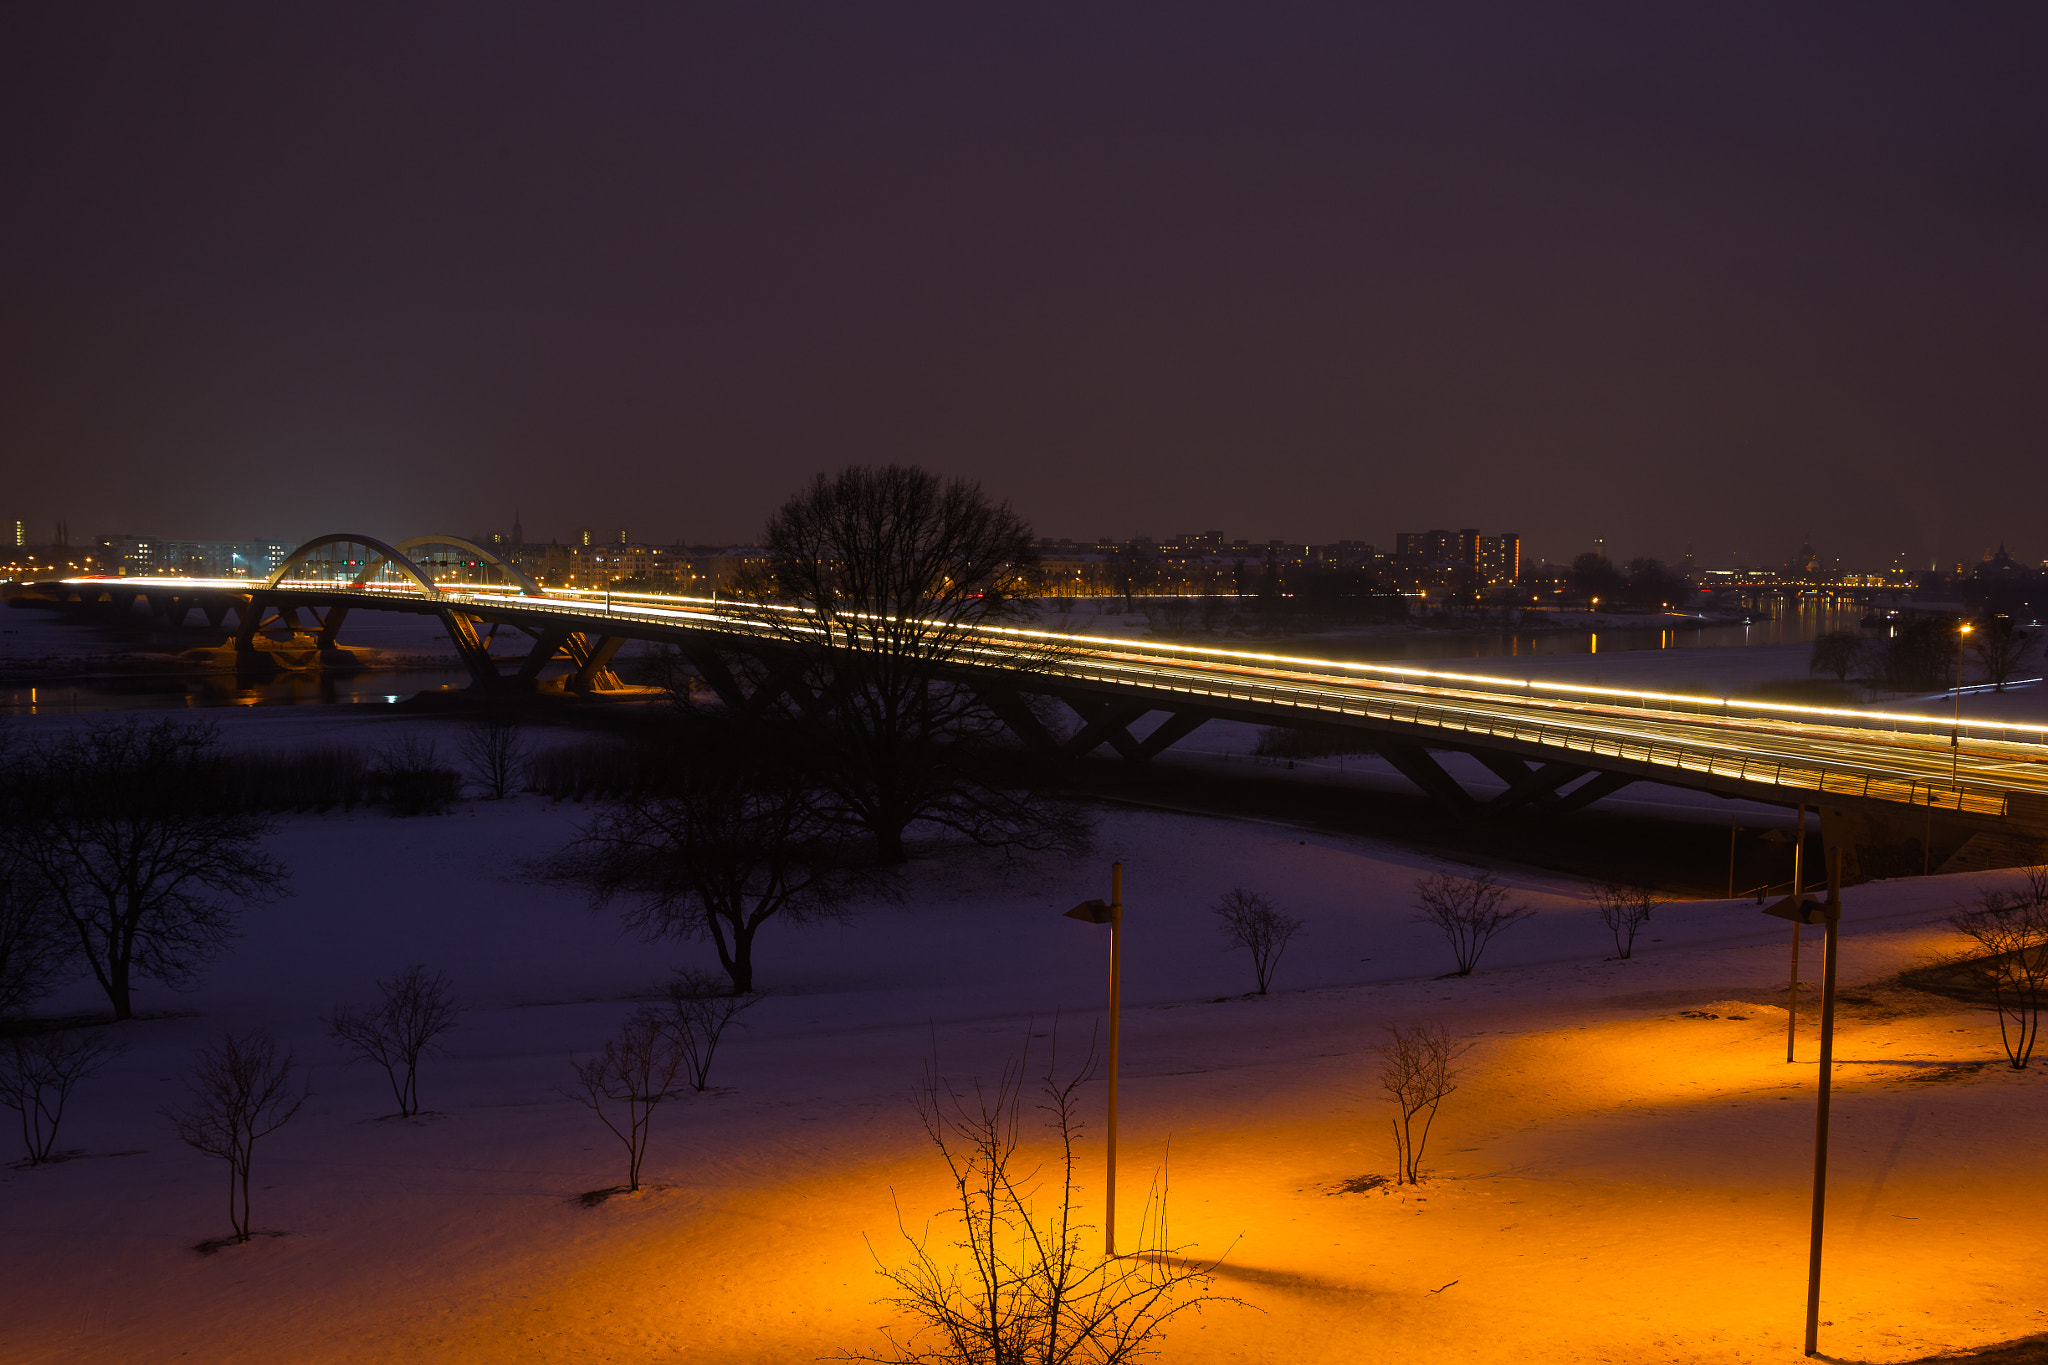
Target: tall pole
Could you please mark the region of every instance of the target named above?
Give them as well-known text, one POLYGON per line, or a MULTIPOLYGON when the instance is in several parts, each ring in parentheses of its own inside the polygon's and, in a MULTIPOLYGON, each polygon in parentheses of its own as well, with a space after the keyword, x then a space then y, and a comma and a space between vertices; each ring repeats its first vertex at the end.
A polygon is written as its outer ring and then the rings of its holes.
POLYGON ((1956 786, 1959 776, 1960 707, 1962 660, 1962 636, 1970 634, 1971 626, 1965 621, 1959 625, 1957 645, 1951 741, 1952 755, 1952 767, 1951 786, 1956 786))
POLYGON ((1737 837, 1739 832, 1739 826, 1736 822, 1736 817, 1731 816, 1731 830, 1730 834, 1727 897, 1732 901, 1735 895, 1737 837))
MULTIPOLYGON (((1787 1064, 1793 1064, 1796 1035, 1796 1017, 1799 989, 1799 964, 1802 922, 1796 918, 1792 924, 1790 979, 1788 1005, 1787 1064)), ((1792 887, 1793 904, 1797 905, 1803 882, 1803 855, 1806 807, 1802 804, 1799 808, 1798 815, 1792 887)))
POLYGON ((1841 909, 1841 848, 1828 852, 1828 897, 1824 909, 1824 974, 1809 1268, 1804 1354, 1816 1356, 1829 1136, 1830 1096, 1838 933, 1841 909))
POLYGON ((1105 1255, 1116 1256, 1115 1239, 1118 1086, 1120 1051, 1120 976, 1122 903, 1121 898, 1121 862, 1112 863, 1112 889, 1110 909, 1111 948, 1106 1177, 1105 1255))

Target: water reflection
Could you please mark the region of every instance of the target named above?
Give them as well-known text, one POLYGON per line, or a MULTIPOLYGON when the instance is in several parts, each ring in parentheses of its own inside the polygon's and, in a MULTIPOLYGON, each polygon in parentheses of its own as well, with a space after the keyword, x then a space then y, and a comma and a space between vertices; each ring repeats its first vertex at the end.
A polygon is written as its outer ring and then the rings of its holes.
POLYGON ((462 669, 432 668, 347 673, 310 671, 255 675, 224 673, 186 676, 140 675, 88 677, 45 685, 0 687, 0 713, 16 715, 234 706, 389 704, 431 688, 468 685, 470 676, 462 669))
POLYGON ((1510 657, 1529 655, 1614 653, 1644 650, 1744 647, 1806 642, 1836 630, 1857 631, 1868 608, 1851 599, 1805 599, 1792 604, 1775 603, 1752 614, 1749 622, 1706 624, 1690 627, 1662 621, 1641 627, 1602 625, 1597 631, 1578 629, 1428 629, 1391 635, 1358 636, 1340 643, 1324 636, 1313 649, 1288 646, 1286 652, 1378 660, 1406 660, 1510 657))

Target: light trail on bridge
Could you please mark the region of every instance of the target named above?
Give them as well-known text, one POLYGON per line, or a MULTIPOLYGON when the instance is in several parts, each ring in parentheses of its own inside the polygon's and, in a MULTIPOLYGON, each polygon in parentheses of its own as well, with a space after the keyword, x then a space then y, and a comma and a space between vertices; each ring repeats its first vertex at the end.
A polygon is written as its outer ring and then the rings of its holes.
MULTIPOLYGON (((1482 737, 1525 744, 1536 750, 1610 758, 1670 771, 1659 779, 1690 786, 1689 773, 1796 790, 1811 799, 1832 794, 1989 816, 2005 814, 2011 792, 2048 798, 2048 726, 1952 722, 1936 717, 1511 679, 1381 663, 1331 661, 1199 645, 1135 642, 1009 626, 943 626, 962 642, 961 660, 1160 699, 1160 707, 1194 704, 1237 715, 1280 707, 1342 725, 1348 717, 1434 730, 1448 748, 1482 737)), ((681 595, 438 581, 432 594, 415 585, 288 577, 268 585, 247 580, 66 579, 67 586, 322 598, 390 609, 476 613, 516 626, 571 625, 586 632, 651 640, 704 635, 772 641, 795 634, 822 635, 800 607, 681 595)))

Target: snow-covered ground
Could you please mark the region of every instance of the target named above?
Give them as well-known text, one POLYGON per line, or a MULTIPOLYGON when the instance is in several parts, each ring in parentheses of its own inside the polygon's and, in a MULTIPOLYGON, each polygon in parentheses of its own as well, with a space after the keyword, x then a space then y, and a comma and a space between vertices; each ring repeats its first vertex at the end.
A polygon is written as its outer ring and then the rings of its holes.
MULTIPOLYGON (((1122 1220, 1135 1224, 1146 1181, 1170 1153, 1173 1237, 1200 1255, 1227 1254, 1216 1288, 1261 1310, 1215 1305, 1167 1337, 1168 1361, 1727 1361, 1795 1357, 1804 1295, 1815 1028, 1802 1022, 1799 1065, 1784 1064, 1786 926, 1743 901, 1667 905, 1623 963, 1572 882, 1505 870, 1536 918, 1507 931, 1468 980, 1409 906, 1412 882, 1444 864, 1398 847, 1260 822, 1107 810, 1095 855, 1076 861, 931 851, 906 872, 901 900, 860 907, 846 924, 763 930, 760 982, 774 992, 719 1055, 714 1091, 659 1110, 646 1194, 583 1208, 574 1196, 622 1180, 618 1144, 560 1091, 571 1071, 676 964, 710 965, 704 944, 645 944, 519 868, 570 838, 587 811, 526 796, 408 821, 365 812, 283 820, 272 847, 294 869, 294 897, 244 916, 242 937, 190 993, 145 996, 152 1017, 117 1030, 131 1050, 78 1094, 60 1145, 84 1154, 57 1166, 0 1171, 0 1357, 10 1361, 795 1361, 876 1345, 889 1314, 871 1253, 899 1260, 896 1206, 916 1228, 947 1199, 906 1097, 934 1048, 947 1075, 984 1075, 1054 1020, 1071 1058, 1106 1005, 1106 933, 1062 917, 1074 902, 1105 893, 1109 860, 1126 863, 1122 1220), (161 1115, 193 1045, 256 1024, 291 1043, 315 1091, 303 1114, 257 1150, 255 1223, 279 1234, 203 1257, 191 1247, 225 1232, 225 1168, 179 1145, 161 1115), (447 969, 473 1009, 421 1082, 431 1117, 393 1121, 381 1073, 344 1064, 318 1017, 413 961, 447 969), (1340 1182, 1393 1165, 1371 1048, 1386 1023, 1439 1019, 1473 1042, 1463 1085, 1443 1106, 1419 1193, 1333 1194, 1340 1182), (1233 885, 1265 890, 1308 921, 1266 999, 1247 998, 1249 964, 1219 949, 1209 907, 1233 885)), ((1868 985, 1949 946, 1939 916, 2001 873, 1874 884, 1851 892, 1842 956, 1847 1005, 1839 1045, 1823 1349, 1835 1357, 1889 1361, 2041 1331, 2048 1200, 2039 1169, 2048 1080, 2002 1067, 1989 1014, 1868 985)), ((231 743, 268 745, 448 733, 425 720, 282 707, 223 716, 231 743)), ((1100 1198, 1099 1122, 1085 1147, 1088 1208, 1100 1198)), ((50 1008, 91 1010, 92 991, 74 985, 50 1008)))

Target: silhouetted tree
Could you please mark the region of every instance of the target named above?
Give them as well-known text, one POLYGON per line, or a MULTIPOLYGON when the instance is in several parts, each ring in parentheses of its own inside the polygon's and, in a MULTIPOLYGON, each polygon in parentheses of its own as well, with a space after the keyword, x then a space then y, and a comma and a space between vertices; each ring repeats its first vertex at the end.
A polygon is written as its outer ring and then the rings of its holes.
POLYGON ((237 803, 214 726, 165 721, 97 723, 47 738, 17 755, 0 796, 0 843, 54 907, 120 1020, 132 1018, 134 981, 141 976, 175 987, 185 984, 232 936, 233 905, 266 901, 285 894, 286 871, 257 846, 270 825, 237 803))
POLYGON ((1291 939, 1304 926, 1304 920, 1288 915, 1264 895, 1242 888, 1235 888, 1225 895, 1213 911, 1219 920, 1227 950, 1244 949, 1251 952, 1258 994, 1266 996, 1277 963, 1291 939))
POLYGON ((77 947, 48 890, 32 866, 20 857, 6 838, 0 836, 0 1020, 28 1009, 62 978, 77 947))
POLYGON ((1397 1149, 1397 1183, 1418 1184, 1424 1150, 1441 1102, 1456 1089, 1456 1059, 1464 1049, 1441 1024, 1427 1023, 1404 1029, 1397 1025, 1388 1026, 1389 1039, 1377 1049, 1382 1060, 1378 1077, 1381 1087, 1395 1103, 1397 1112, 1391 1123, 1397 1149))
POLYGON ((1952 928, 1970 938, 1982 955, 1966 963, 1976 981, 1991 993, 2000 1024, 2002 1044, 2014 1069, 2027 1067, 2038 1035, 2043 1004, 2048 1004, 2048 867, 2026 868, 2027 886, 2019 892, 1992 890, 1981 894, 1974 908, 1953 913, 1948 921, 1952 928))
MULTIPOLYGON (((767 525, 768 571, 749 591, 764 602, 755 626, 774 642, 743 663, 782 703, 776 713, 795 729, 837 814, 872 834, 880 862, 904 861, 904 830, 918 820, 946 827, 984 844, 1044 848, 1076 846, 1086 826, 1065 806, 1015 791, 992 774, 988 751, 1002 739, 1002 726, 985 697, 1005 688, 983 649, 985 628, 1030 620, 1029 576, 1037 561, 1029 526, 1004 503, 992 502, 976 483, 942 479, 915 466, 853 467, 818 479, 779 508, 767 525), (976 667, 971 680, 960 665, 971 656, 976 667)), ((1007 642, 1003 666, 1025 672, 1056 656, 1015 637, 1007 642)))
POLYGON ((733 994, 729 984, 712 975, 691 970, 678 971, 664 989, 665 1008, 660 1011, 661 1018, 677 1039, 693 1091, 706 1091, 711 1064, 723 1035, 735 1016, 759 1003, 763 994, 733 994))
POLYGON ((509 716, 493 715, 479 718, 469 723, 461 740, 461 751, 473 778, 491 799, 504 799, 518 787, 529 748, 521 734, 518 722, 509 716))
POLYGON ((387 981, 376 982, 383 999, 376 1005, 367 1008, 337 1007, 326 1021, 335 1037, 360 1058, 380 1065, 386 1072, 402 1117, 420 1113, 416 1073, 421 1057, 437 1049, 435 1040, 456 1026, 463 1010, 452 994, 452 985, 445 972, 429 972, 425 965, 414 965, 387 981))
POLYGON ((292 1083, 293 1059, 288 1050, 280 1057, 274 1036, 257 1028, 240 1035, 224 1034, 218 1043, 195 1049, 193 1066, 184 1079, 187 1103, 167 1112, 181 1140, 198 1151, 227 1162, 230 1180, 230 1217, 237 1243, 250 1239, 250 1181, 255 1143, 278 1130, 298 1112, 308 1092, 292 1083))
POLYGON ((1491 938, 1520 920, 1533 916, 1534 910, 1505 904, 1510 891, 1485 873, 1468 879, 1440 871, 1415 882, 1419 922, 1434 924, 1445 936, 1457 962, 1456 976, 1469 976, 1491 938))
POLYGON ((1891 689, 1916 691, 1948 688, 1954 682, 1960 638, 1955 619, 1937 614, 1918 614, 1898 620, 1880 655, 1885 685, 1891 689))
POLYGON ((36 1165, 51 1160, 57 1134, 71 1091, 126 1049, 101 1039, 96 1033, 49 1031, 11 1038, 0 1053, 0 1104, 17 1111, 27 1162, 36 1165))
POLYGON ((1626 567, 1626 584, 1621 593, 1631 605, 1641 608, 1665 607, 1685 600, 1690 591, 1690 584, 1682 575, 1668 570, 1661 560, 1649 556, 1629 560, 1626 567))
POLYGON ((660 789, 607 802, 568 849, 535 865, 542 878, 585 888, 597 909, 621 904, 628 925, 651 937, 708 937, 738 994, 754 990, 754 941, 762 926, 775 917, 794 922, 837 916, 845 897, 858 887, 882 885, 861 870, 864 862, 826 811, 826 800, 795 759, 753 747, 748 730, 706 725, 663 759, 670 781, 660 789))
POLYGON ((606 1041, 599 1055, 573 1063, 579 1084, 567 1094, 591 1110, 622 1143, 628 1152, 628 1191, 637 1191, 651 1133, 651 1115, 672 1093, 685 1059, 680 1039, 656 1012, 642 1010, 627 1020, 617 1036, 606 1041))
POLYGON ((1866 643, 1863 637, 1852 631, 1834 631, 1822 634, 1814 640, 1809 665, 1809 673, 1817 675, 1831 675, 1839 682, 1846 682, 1866 658, 1866 643))
POLYGON ((461 780, 459 772, 440 763, 436 742, 406 735, 380 755, 376 776, 390 815, 403 817, 444 813, 460 795, 461 780))
POLYGON ((1567 580, 1573 592, 1590 599, 1597 598, 1613 603, 1618 599, 1628 580, 1605 556, 1594 552, 1587 552, 1576 557, 1571 564, 1567 580))
POLYGON ((1662 901, 1658 888, 1646 879, 1615 879, 1595 883, 1591 888, 1598 916, 1613 936, 1618 957, 1625 960, 1631 958, 1633 942, 1641 927, 1649 922, 1653 911, 1662 901))
POLYGON ((1995 614, 1979 619, 1965 640, 1985 679, 2002 692, 2007 681, 2024 666, 2036 643, 2035 633, 2022 629, 2009 615, 1995 614))

